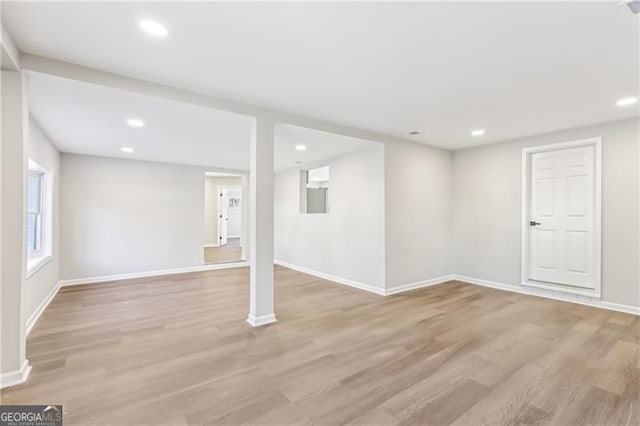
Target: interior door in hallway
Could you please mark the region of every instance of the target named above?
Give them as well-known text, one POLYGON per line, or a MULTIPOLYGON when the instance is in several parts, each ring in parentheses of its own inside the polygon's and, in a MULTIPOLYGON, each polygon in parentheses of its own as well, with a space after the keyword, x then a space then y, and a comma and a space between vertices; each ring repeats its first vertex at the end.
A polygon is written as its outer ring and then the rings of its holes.
POLYGON ((218 217, 219 223, 218 227, 219 235, 219 245, 222 246, 227 244, 228 228, 228 188, 219 188, 218 213, 218 217))

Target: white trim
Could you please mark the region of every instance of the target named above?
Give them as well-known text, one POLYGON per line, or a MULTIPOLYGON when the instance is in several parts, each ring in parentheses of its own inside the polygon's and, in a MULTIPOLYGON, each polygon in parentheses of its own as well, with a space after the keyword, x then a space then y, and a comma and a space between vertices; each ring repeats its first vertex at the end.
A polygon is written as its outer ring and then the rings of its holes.
MULTIPOLYGON (((28 160, 28 175, 34 174, 39 176, 39 185, 38 189, 39 207, 37 212, 32 212, 38 215, 37 227, 36 234, 37 246, 36 250, 27 249, 27 257, 28 261, 27 278, 31 276, 37 270, 43 265, 38 265, 42 260, 52 256, 53 246, 53 186, 54 176, 53 172, 41 166, 30 157, 28 160), (32 260, 33 266, 29 266, 29 260, 32 260)), ((27 217, 30 213, 27 210, 27 217)))
POLYGON ((218 172, 214 172, 208 171, 204 173, 206 177, 210 177, 214 178, 221 177, 241 177, 244 175, 242 174, 236 173, 218 172))
POLYGON ((362 283, 348 279, 317 271, 280 260, 274 259, 274 264, 278 265, 310 275, 337 283, 363 290, 384 296, 386 291, 382 288, 362 283))
POLYGON ((252 326, 255 327, 261 326, 273 323, 277 321, 275 314, 269 314, 256 317, 251 314, 248 314, 248 317, 246 321, 252 326))
POLYGON ((219 247, 219 244, 211 243, 207 243, 209 244, 204 244, 204 248, 215 248, 219 247))
POLYGON ((451 275, 443 276, 411 283, 386 289, 344 278, 321 272, 280 260, 275 259, 274 264, 278 265, 310 275, 337 283, 373 293, 382 296, 387 296, 403 292, 444 283, 453 279, 451 275))
POLYGON ((575 295, 582 296, 599 299, 601 298, 601 294, 594 289, 567 286, 558 284, 534 281, 529 280, 521 283, 523 287, 537 288, 538 289, 547 290, 575 295))
POLYGON ((415 282, 407 284, 386 289, 384 295, 386 296, 417 289, 436 285, 445 283, 454 279, 452 275, 448 275, 425 280, 415 282))
POLYGON ((598 298, 585 296, 573 295, 569 295, 556 289, 550 290, 528 287, 521 287, 497 282, 453 274, 452 280, 454 280, 476 285, 528 295, 585 305, 598 308, 636 315, 640 315, 640 307, 603 301, 598 298))
POLYGON ((26 336, 28 336, 39 319, 40 317, 59 291, 61 284, 59 281, 53 288, 44 300, 40 303, 36 309, 26 321, 26 336))
POLYGON ((42 255, 44 256, 32 257, 27 260, 27 273, 26 278, 28 279, 47 264, 53 260, 53 255, 42 255))
POLYGON ((6 373, 0 374, 0 388, 5 388, 25 383, 30 373, 32 368, 29 364, 29 360, 25 359, 20 369, 6 373))
POLYGON ((132 273, 82 278, 65 280, 60 280, 60 286, 67 286, 87 284, 91 284, 137 278, 142 278, 166 275, 179 274, 193 272, 199 272, 244 267, 248 267, 250 263, 244 262, 235 262, 231 263, 227 263, 189 267, 161 270, 132 273))
POLYGON ((602 136, 525 148, 522 149, 521 194, 521 286, 566 293, 593 298, 601 298, 601 267, 602 257, 601 253, 602 241, 601 237, 602 207, 602 136), (568 286, 551 283, 546 283, 530 280, 528 276, 529 266, 529 228, 528 223, 530 219, 529 215, 530 177, 530 156, 534 153, 560 150, 591 145, 595 147, 594 159, 595 163, 594 174, 595 191, 594 198, 595 211, 594 244, 594 289, 572 288, 568 286))

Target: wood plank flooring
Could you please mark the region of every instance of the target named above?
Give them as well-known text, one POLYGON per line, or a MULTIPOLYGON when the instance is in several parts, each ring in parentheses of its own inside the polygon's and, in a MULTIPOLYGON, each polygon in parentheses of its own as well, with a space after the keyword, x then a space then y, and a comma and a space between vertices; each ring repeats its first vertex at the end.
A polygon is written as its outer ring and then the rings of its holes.
POLYGON ((254 329, 245 324, 248 304, 248 269, 244 268, 63 288, 30 334, 27 349, 33 370, 26 384, 1 391, 2 404, 63 404, 66 425, 139 424, 291 425, 295 424, 426 425, 506 425, 527 424, 568 425, 640 425, 640 317, 454 282, 388 297, 378 296, 279 267, 276 271, 276 324, 254 329))
POLYGON ((242 249, 240 245, 240 238, 235 238, 231 239, 228 239, 228 243, 220 247, 204 247, 204 260, 205 264, 213 264, 234 262, 238 262, 242 261, 242 249))

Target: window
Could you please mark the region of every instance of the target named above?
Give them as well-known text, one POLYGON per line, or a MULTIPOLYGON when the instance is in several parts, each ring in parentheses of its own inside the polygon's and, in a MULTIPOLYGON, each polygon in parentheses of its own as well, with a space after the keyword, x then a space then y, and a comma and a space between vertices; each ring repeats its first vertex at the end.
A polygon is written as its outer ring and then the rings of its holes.
POLYGON ((301 170, 300 175, 300 212, 309 214, 318 213, 328 213, 329 169, 329 165, 308 170, 301 170))
POLYGON ((26 241, 28 257, 27 268, 27 275, 30 276, 47 263, 52 257, 52 175, 30 159, 27 181, 27 215, 26 220, 27 224, 26 241))
POLYGON ((228 199, 228 207, 231 208, 239 208, 240 206, 240 198, 238 197, 231 197, 231 195, 228 199))
POLYGON ((28 178, 28 207, 27 230, 27 244, 29 255, 31 256, 40 254, 42 248, 43 226, 43 187, 44 173, 30 170, 28 178))

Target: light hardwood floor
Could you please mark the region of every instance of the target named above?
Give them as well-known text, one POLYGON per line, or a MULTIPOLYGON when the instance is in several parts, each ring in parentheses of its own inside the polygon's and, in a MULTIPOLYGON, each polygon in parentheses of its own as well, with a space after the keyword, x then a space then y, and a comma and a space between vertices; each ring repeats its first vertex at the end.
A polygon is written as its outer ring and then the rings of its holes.
POLYGON ((63 288, 32 331, 26 348, 34 370, 26 384, 1 391, 3 404, 64 404, 65 425, 118 424, 270 424, 356 424, 477 425, 481 424, 632 425, 640 424, 640 317, 454 282, 388 297, 377 296, 278 267, 276 271, 276 324, 254 329, 245 324, 248 302, 248 269, 244 268, 63 288))
POLYGON ((238 262, 242 261, 242 250, 239 238, 234 238, 232 239, 228 239, 228 243, 226 245, 219 247, 208 247, 204 248, 204 258, 205 264, 214 264, 221 263, 238 262))

